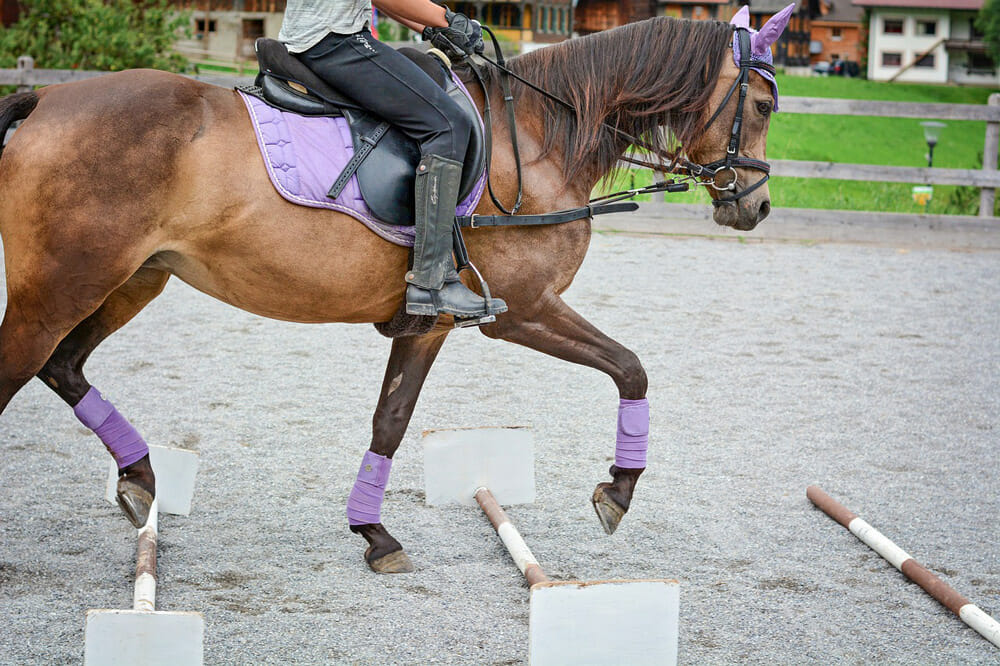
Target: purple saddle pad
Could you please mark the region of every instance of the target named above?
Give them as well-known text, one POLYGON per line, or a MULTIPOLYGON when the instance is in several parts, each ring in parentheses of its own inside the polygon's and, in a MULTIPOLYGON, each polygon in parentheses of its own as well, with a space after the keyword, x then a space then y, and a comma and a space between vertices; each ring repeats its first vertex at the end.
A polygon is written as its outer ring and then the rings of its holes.
MULTIPOLYGON (((346 120, 340 117, 305 117, 272 107, 258 98, 239 91, 248 110, 257 140, 270 180, 280 195, 289 202, 306 206, 334 210, 354 217, 382 238, 401 246, 412 247, 414 242, 414 227, 393 225, 375 218, 362 196, 356 173, 337 199, 327 197, 328 191, 354 153, 350 132, 346 120)), ((474 211, 484 191, 486 178, 483 173, 470 194, 456 207, 456 215, 467 215, 474 211)))

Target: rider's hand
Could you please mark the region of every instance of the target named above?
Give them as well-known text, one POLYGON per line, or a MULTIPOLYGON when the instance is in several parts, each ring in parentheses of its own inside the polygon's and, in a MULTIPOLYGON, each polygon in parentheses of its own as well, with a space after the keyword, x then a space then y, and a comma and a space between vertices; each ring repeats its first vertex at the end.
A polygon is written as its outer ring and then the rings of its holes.
POLYGON ((481 25, 477 22, 460 13, 455 13, 446 8, 445 18, 448 22, 448 27, 426 27, 422 34, 423 39, 430 42, 436 47, 445 52, 451 59, 462 59, 468 55, 483 53, 485 47, 483 42, 481 25))

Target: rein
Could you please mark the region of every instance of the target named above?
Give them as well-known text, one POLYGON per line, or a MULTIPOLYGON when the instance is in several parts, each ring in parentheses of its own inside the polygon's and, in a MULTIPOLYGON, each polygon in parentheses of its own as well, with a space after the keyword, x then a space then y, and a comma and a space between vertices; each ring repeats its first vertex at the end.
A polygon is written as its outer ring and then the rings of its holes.
MULTIPOLYGON (((725 157, 709 164, 696 164, 683 157, 683 147, 673 153, 665 152, 632 135, 606 123, 601 125, 634 145, 670 162, 657 164, 627 155, 622 156, 622 160, 663 173, 682 174, 682 179, 656 182, 646 187, 629 189, 592 199, 589 203, 617 201, 646 193, 687 191, 690 184, 711 187, 717 191, 733 193, 713 200, 713 207, 737 201, 759 188, 769 179, 770 166, 767 162, 739 155, 744 108, 749 86, 749 72, 751 68, 759 68, 774 73, 773 67, 765 63, 751 61, 750 33, 746 28, 737 28, 736 32, 740 51, 740 74, 733 83, 723 100, 701 132, 707 131, 723 111, 735 92, 739 90, 738 101, 725 157), (763 178, 747 188, 737 191, 738 180, 736 167, 755 169, 764 172, 763 178)), ((480 56, 499 71, 504 102, 506 109, 516 167, 518 190, 514 205, 509 210, 495 197, 490 181, 489 163, 492 145, 490 96, 482 74, 469 57, 465 58, 484 93, 483 113, 487 146, 487 185, 493 203, 508 216, 514 216, 522 203, 522 169, 517 140, 513 97, 510 86, 511 77, 576 114, 576 109, 572 104, 532 83, 507 67, 498 40, 491 29, 485 25, 481 27, 490 37, 497 57, 496 61, 480 56)))

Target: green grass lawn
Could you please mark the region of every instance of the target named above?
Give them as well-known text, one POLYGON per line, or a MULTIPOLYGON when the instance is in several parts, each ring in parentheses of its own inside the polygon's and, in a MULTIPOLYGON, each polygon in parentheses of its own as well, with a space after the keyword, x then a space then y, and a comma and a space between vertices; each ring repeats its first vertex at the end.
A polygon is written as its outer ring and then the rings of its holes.
POLYGON ((985 104, 990 93, 998 91, 985 88, 956 86, 952 85, 932 85, 876 82, 858 78, 834 77, 804 77, 779 74, 777 78, 779 86, 780 94, 799 97, 818 97, 891 101, 955 103, 985 104))
MULTIPOLYGON (((926 166, 926 145, 919 119, 792 114, 778 113, 773 116, 768 139, 768 158, 900 166, 926 166)), ((819 208, 903 212, 922 212, 921 208, 912 201, 911 184, 776 177, 769 181, 772 204, 777 207, 819 208)), ((839 77, 806 77, 778 76, 780 95, 894 101, 984 104, 994 90, 968 87, 885 83, 839 77)), ((947 121, 934 154, 934 167, 981 169, 985 122, 947 121)), ((938 185, 934 187, 934 197, 925 212, 976 215, 979 195, 977 189, 938 185)), ((679 203, 706 203, 710 200, 704 191, 668 195, 668 201, 679 203)), ((639 186, 651 180, 649 174, 635 173, 639 186)))

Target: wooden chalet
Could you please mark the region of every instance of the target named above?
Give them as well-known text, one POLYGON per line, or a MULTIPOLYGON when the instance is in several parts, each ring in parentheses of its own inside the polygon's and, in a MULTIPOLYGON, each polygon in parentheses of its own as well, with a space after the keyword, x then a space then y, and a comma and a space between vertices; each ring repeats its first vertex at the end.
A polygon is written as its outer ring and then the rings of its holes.
MULTIPOLYGON (((779 67, 809 67, 810 61, 811 21, 818 0, 804 0, 799 3, 784 32, 772 48, 774 64, 779 67)), ((759 29, 774 15, 790 4, 790 0, 749 0, 749 9, 751 17, 750 26, 755 29, 759 29)))

